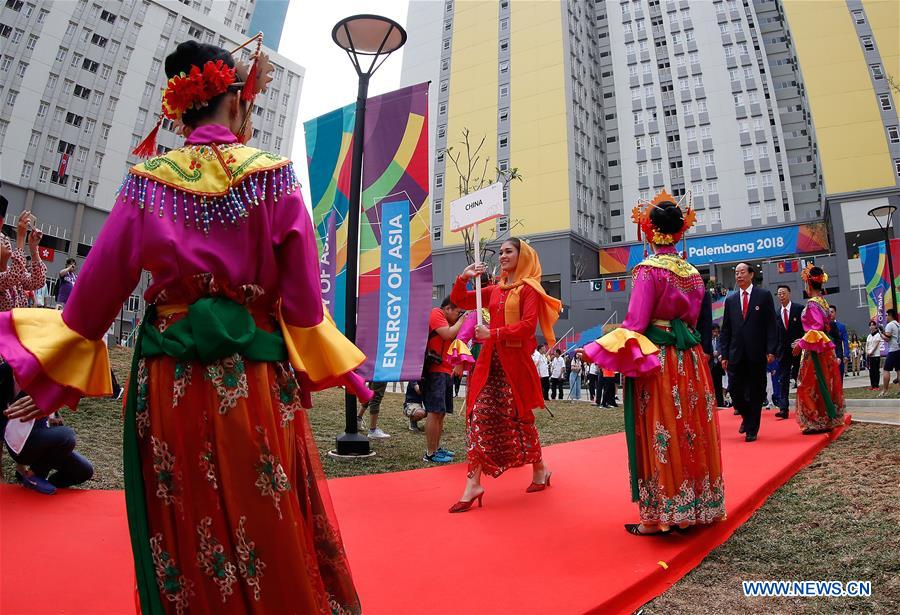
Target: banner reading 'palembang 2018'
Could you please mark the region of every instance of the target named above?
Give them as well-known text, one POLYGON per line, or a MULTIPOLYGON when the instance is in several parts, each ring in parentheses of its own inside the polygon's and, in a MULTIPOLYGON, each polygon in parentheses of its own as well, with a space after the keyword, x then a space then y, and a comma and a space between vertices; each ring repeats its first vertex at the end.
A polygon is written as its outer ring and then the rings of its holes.
MULTIPOLYGON (((365 125, 360 230, 359 292, 356 343, 368 358, 358 372, 367 380, 384 382, 420 379, 432 300, 432 267, 429 212, 428 107, 428 86, 427 82, 368 99, 365 125)), ((344 308, 348 200, 355 105, 350 105, 305 123, 313 214, 318 244, 323 298, 343 331, 345 319, 344 308)))
MULTIPOLYGON (((883 240, 879 242, 860 246, 859 251, 865 285, 870 317, 874 319, 881 325, 886 325, 886 310, 892 307, 891 290, 889 269, 886 258, 885 246, 883 240)), ((898 272, 900 261, 900 239, 892 239, 891 244, 895 274, 895 286, 900 287, 900 276, 898 272)))

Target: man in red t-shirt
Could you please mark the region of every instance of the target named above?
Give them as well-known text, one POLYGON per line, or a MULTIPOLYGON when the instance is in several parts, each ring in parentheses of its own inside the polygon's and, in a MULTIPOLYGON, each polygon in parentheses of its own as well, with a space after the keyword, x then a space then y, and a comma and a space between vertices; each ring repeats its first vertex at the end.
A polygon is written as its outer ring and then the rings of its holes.
POLYGON ((449 463, 454 455, 440 447, 440 441, 443 425, 444 415, 453 411, 453 392, 452 369, 449 365, 447 353, 463 322, 462 311, 450 301, 449 297, 443 300, 440 308, 432 308, 429 320, 429 335, 425 363, 423 398, 426 415, 426 449, 423 461, 434 463, 449 463))

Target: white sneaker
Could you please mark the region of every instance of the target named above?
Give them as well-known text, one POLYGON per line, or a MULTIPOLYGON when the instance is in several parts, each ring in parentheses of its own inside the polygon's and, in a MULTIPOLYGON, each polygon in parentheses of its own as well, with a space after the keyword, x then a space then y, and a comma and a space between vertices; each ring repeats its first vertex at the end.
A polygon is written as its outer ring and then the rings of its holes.
POLYGON ((375 429, 369 429, 368 434, 368 438, 373 439, 381 439, 390 438, 391 436, 383 431, 380 427, 375 429))

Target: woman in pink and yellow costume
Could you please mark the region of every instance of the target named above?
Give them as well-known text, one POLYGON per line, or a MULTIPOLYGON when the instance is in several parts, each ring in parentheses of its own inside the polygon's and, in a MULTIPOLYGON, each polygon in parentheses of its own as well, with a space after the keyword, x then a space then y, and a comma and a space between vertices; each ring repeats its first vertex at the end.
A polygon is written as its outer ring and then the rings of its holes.
POLYGON ((588 359, 605 369, 625 374, 625 425, 628 448, 632 500, 639 504, 640 524, 626 524, 626 531, 639 536, 652 535, 724 519, 725 511, 718 419, 712 377, 696 328, 705 294, 705 285, 697 270, 678 254, 674 245, 694 223, 695 214, 690 207, 684 213, 671 196, 663 190, 652 202, 634 209, 633 217, 655 252, 632 270, 633 284, 627 316, 622 326, 583 348, 588 359))
MULTIPOLYGON (((183 124, 190 133, 184 146, 131 168, 123 183, 111 213, 88 258, 64 312, 27 308, 0 315, 0 352, 44 414, 66 405, 74 408, 82 396, 102 396, 111 393, 108 357, 101 339, 145 270, 153 274, 128 389, 124 436, 126 501, 142 613, 359 613, 360 609, 306 413, 312 391, 342 384, 368 400, 364 383, 352 372, 365 358, 332 324, 322 307, 314 232, 289 159, 243 145, 251 133, 252 98, 265 87, 271 70, 257 38, 253 66, 236 66, 230 53, 217 47, 187 41, 166 59, 167 82, 162 114, 183 124)), ((154 153, 158 126, 135 153, 154 153)))
POLYGON ((797 384, 796 415, 804 434, 808 435, 826 432, 844 423, 844 397, 842 380, 840 376, 840 365, 835 353, 835 346, 827 332, 831 322, 828 302, 824 298, 824 285, 828 279, 827 273, 819 267, 809 265, 802 274, 810 298, 800 317, 806 334, 792 345, 794 355, 802 354, 797 384))

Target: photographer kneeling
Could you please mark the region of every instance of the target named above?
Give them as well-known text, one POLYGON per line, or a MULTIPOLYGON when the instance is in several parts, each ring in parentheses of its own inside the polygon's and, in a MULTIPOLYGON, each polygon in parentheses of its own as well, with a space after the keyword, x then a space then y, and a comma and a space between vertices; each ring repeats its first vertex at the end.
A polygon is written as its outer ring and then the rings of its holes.
POLYGON ((25 487, 46 495, 53 495, 57 488, 69 487, 83 483, 93 477, 93 466, 87 459, 75 452, 76 438, 74 430, 68 427, 52 423, 25 392, 18 392, 9 364, 1 363, 0 368, 0 430, 4 437, 4 443, 12 458, 18 464, 17 477, 25 487))

